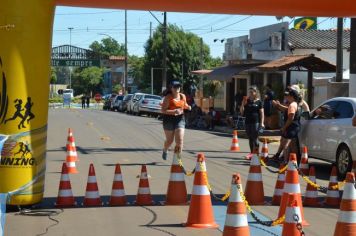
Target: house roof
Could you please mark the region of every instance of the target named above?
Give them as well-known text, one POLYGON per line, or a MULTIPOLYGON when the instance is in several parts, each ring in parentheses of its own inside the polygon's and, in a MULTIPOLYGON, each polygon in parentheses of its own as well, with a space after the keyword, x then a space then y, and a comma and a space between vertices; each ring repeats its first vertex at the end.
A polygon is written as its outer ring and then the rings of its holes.
POLYGON ((207 79, 210 80, 229 81, 231 81, 234 76, 239 74, 244 71, 248 70, 257 66, 257 65, 261 65, 261 63, 257 64, 255 63, 253 64, 236 64, 220 67, 213 69, 211 73, 207 74, 207 79))
MULTIPOLYGON (((290 29, 288 33, 288 41, 291 49, 336 49, 337 45, 337 30, 304 30, 290 29)), ((350 49, 350 30, 344 30, 343 39, 343 45, 344 49, 350 49)))
POLYGON ((191 71, 191 74, 198 75, 204 75, 208 74, 212 72, 212 70, 203 69, 199 70, 191 71))
POLYGON ((260 70, 267 71, 283 71, 291 69, 301 70, 301 68, 304 68, 311 71, 316 72, 324 73, 331 72, 335 72, 337 67, 333 64, 313 55, 314 54, 310 54, 308 55, 291 55, 285 56, 281 58, 267 63, 256 67, 260 70))

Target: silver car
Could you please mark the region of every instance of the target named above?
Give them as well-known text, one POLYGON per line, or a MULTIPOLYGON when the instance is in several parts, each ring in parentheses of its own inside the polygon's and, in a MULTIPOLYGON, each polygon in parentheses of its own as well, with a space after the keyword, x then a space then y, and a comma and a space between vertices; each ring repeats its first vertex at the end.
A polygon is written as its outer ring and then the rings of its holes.
POLYGON ((162 97, 155 95, 148 94, 144 94, 139 96, 137 102, 134 104, 133 109, 133 113, 139 115, 144 114, 157 116, 158 115, 161 113, 161 109, 162 97))
POLYGON ((128 100, 127 106, 127 110, 126 110, 128 114, 133 114, 133 109, 134 105, 140 98, 143 94, 144 93, 135 93, 135 95, 134 93, 129 101, 128 100))
POLYGON ((343 179, 348 171, 350 171, 352 167, 352 161, 356 159, 356 98, 342 97, 338 97, 326 101, 312 111, 307 120, 302 121, 302 128, 300 134, 300 141, 301 145, 306 145, 308 149, 308 154, 313 157, 336 163, 339 177, 343 179))

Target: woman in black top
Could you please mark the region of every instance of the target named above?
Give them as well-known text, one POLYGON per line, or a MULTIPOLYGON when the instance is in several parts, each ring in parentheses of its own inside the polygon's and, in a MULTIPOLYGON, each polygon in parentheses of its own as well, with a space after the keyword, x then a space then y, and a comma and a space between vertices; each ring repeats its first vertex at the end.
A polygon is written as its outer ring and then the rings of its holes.
POLYGON ((245 118, 245 126, 247 137, 248 135, 250 149, 251 153, 247 155, 247 158, 250 159, 254 150, 258 149, 259 145, 258 138, 259 130, 264 128, 264 113, 263 104, 260 98, 258 90, 256 86, 252 86, 249 90, 249 96, 244 98, 240 110, 241 114, 244 114, 245 118))

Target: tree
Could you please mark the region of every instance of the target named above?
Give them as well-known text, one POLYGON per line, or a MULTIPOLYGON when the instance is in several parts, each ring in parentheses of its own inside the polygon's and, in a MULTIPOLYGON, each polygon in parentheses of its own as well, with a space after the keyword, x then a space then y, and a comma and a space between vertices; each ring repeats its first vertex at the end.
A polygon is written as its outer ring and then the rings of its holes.
MULTIPOLYGON (((136 56, 132 55, 134 56, 129 56, 128 61, 129 68, 128 73, 128 77, 133 78, 134 82, 135 85, 140 86, 142 82, 144 79, 144 72, 145 58, 136 56)), ((143 90, 141 91, 148 92, 148 90, 147 90, 143 90)))
MULTIPOLYGON (((168 82, 172 80, 184 80, 184 88, 188 88, 193 84, 197 84, 198 77, 191 74, 190 71, 200 69, 201 42, 199 37, 192 33, 188 33, 175 25, 169 25, 167 31, 168 46, 167 53, 167 76, 168 82)), ((162 26, 159 26, 153 35, 152 39, 148 40, 145 46, 145 54, 144 73, 143 80, 140 84, 141 89, 150 87, 151 75, 151 68, 162 68, 163 55, 162 26)), ((154 71, 155 82, 154 87, 155 94, 161 92, 162 80, 162 70, 158 69, 154 71)), ((203 44, 203 51, 204 64, 209 57, 210 51, 208 45, 203 44)))
POLYGON ((125 47, 123 44, 119 44, 115 39, 111 38, 108 37, 101 40, 101 42, 95 41, 91 44, 90 44, 89 48, 95 52, 101 54, 108 56, 124 56, 125 54, 125 47))
POLYGON ((56 84, 57 80, 57 72, 55 67, 51 67, 50 83, 51 84, 56 84))
POLYGON ((72 86, 76 93, 77 94, 93 93, 100 92, 101 90, 101 86, 103 81, 103 77, 104 69, 96 67, 88 67, 88 68, 81 69, 83 68, 78 68, 74 71, 73 80, 72 86))

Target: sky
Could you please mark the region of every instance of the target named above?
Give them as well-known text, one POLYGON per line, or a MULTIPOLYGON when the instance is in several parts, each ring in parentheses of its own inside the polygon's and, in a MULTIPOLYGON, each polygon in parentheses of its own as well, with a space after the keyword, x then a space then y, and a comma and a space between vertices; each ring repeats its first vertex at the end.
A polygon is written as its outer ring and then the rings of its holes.
MULTIPOLYGON (((72 45, 84 48, 87 48, 95 40, 99 41, 103 38, 110 36, 120 43, 124 43, 124 10, 85 8, 61 7, 57 7, 54 21, 53 40, 52 46, 58 46, 70 43, 70 36, 69 27, 73 27, 71 41, 72 45)), ((203 38, 205 44, 209 45, 212 57, 222 57, 224 50, 224 44, 220 40, 244 35, 248 35, 250 29, 256 28, 281 22, 277 20, 274 16, 258 16, 236 15, 181 13, 173 13, 167 12, 167 19, 168 23, 175 24, 185 30, 194 33, 203 38), (215 43, 214 39, 219 39, 215 43)), ((160 23, 147 11, 128 11, 128 54, 133 55, 144 56, 144 45, 150 35, 150 22, 152 22, 153 31, 160 23)), ((336 28, 337 22, 336 18, 318 18, 318 29, 325 29, 336 28)), ((162 12, 152 12, 160 22, 163 22, 163 16, 162 12)), ((285 17, 284 21, 292 22, 294 18, 285 17)), ((345 22, 345 27, 349 27, 350 23, 349 18, 345 22)))

